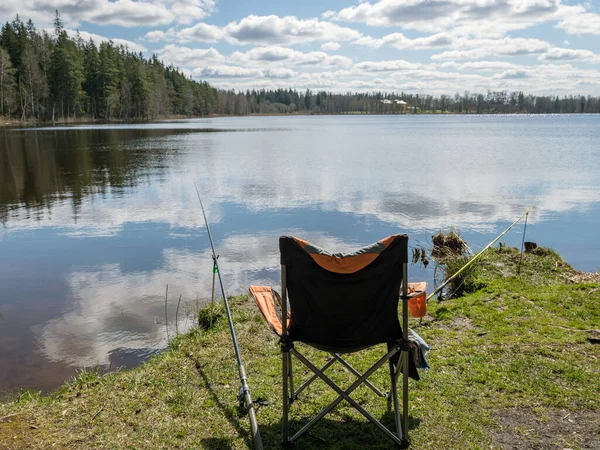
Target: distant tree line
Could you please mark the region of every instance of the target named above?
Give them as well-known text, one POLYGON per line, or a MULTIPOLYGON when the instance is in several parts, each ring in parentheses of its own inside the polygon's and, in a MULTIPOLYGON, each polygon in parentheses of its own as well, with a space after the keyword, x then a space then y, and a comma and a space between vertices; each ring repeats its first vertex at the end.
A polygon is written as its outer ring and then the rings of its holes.
POLYGON ((26 24, 17 17, 1 27, 0 34, 0 115, 14 119, 46 121, 88 119, 109 120, 142 120, 173 115, 196 116, 215 114, 230 115, 303 113, 320 114, 462 113, 467 114, 504 113, 600 113, 600 97, 587 96, 542 96, 526 95, 522 92, 490 91, 486 94, 470 93, 437 96, 422 94, 371 92, 373 93, 336 93, 321 91, 287 89, 234 91, 216 89, 206 82, 198 82, 187 77, 177 68, 165 65, 154 55, 149 59, 122 46, 116 46, 110 41, 97 44, 92 40, 84 41, 79 34, 69 37, 57 12, 52 33, 36 29, 30 19, 26 24), (401 105, 393 100, 404 100, 407 105, 401 105))
POLYGON ((396 113, 419 114, 427 113, 502 114, 527 113, 541 114, 564 113, 600 113, 600 97, 571 95, 562 97, 525 95, 523 92, 489 91, 485 94, 457 93, 453 96, 445 95, 436 96, 424 94, 394 93, 375 92, 371 93, 349 93, 339 94, 324 91, 318 92, 307 90, 301 93, 293 89, 263 90, 242 92, 228 91, 218 91, 217 96, 218 100, 217 113, 227 115, 304 113, 321 114, 392 114, 396 113), (403 100, 407 105, 401 105, 393 100, 403 100))

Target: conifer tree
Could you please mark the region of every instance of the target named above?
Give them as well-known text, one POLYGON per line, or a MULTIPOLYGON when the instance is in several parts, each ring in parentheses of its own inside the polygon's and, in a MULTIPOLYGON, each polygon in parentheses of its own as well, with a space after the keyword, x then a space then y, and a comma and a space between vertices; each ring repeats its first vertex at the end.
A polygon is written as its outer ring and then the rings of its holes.
POLYGON ((14 71, 10 57, 8 53, 4 48, 0 47, 0 115, 5 116, 10 115, 14 99, 14 87, 15 83, 14 78, 14 71))

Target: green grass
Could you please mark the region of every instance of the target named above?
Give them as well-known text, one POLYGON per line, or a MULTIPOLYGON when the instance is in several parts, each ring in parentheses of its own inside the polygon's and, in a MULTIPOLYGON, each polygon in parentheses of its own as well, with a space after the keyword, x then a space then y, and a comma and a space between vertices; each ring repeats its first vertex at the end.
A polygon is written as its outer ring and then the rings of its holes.
MULTIPOLYGON (((410 437, 414 449, 477 449, 502 448, 507 438, 520 440, 517 449, 536 444, 535 448, 581 448, 597 436, 600 443, 600 413, 600 346, 588 343, 586 330, 600 327, 600 294, 598 281, 575 284, 564 283, 572 269, 553 251, 538 250, 537 254, 526 254, 517 277, 518 251, 506 248, 492 251, 481 261, 476 280, 481 289, 450 301, 429 303, 429 313, 420 327, 414 320, 411 325, 433 347, 428 360, 433 370, 422 372, 421 382, 410 381, 410 437), (542 429, 552 424, 552 443, 542 429), (555 419, 568 425, 564 431, 555 425, 555 419), (577 434, 577 429, 589 419, 590 425, 577 434), (569 425, 570 416, 580 418, 569 425), (523 424, 523 417, 532 419, 523 424)), ((21 393, 10 402, 0 405, 0 449, 35 448, 102 449, 247 448, 251 445, 248 418, 239 413, 237 403, 239 380, 226 319, 220 320, 208 331, 193 330, 172 340, 169 350, 136 369, 102 375, 86 370, 47 397, 31 391, 21 393)), ((234 298, 231 305, 253 398, 268 400, 268 406, 258 406, 257 417, 266 448, 280 448, 281 362, 277 338, 270 332, 253 303, 245 297, 234 298)), ((297 448, 392 448, 391 442, 344 402, 297 443, 297 448)), ((336 395, 322 383, 316 381, 292 407, 292 429, 297 429, 336 395)), ((387 425, 394 423, 385 401, 362 387, 352 396, 387 425)), ((381 348, 348 357, 359 370, 368 367, 381 353, 381 348)), ((339 383, 349 385, 354 377, 340 368, 327 372, 339 383)), ((387 370, 380 370, 373 378, 374 383, 387 390, 387 370)), ((327 355, 299 345, 314 361, 324 362, 327 355)), ((308 376, 307 370, 297 370, 296 379, 308 376)))

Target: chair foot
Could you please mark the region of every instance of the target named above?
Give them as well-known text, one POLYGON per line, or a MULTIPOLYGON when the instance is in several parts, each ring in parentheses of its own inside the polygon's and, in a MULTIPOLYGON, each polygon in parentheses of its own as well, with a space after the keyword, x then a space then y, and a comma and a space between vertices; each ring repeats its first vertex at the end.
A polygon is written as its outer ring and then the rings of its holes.
POLYGON ((396 444, 396 447, 401 449, 405 449, 409 448, 410 444, 410 441, 407 439, 402 439, 402 441, 400 444, 396 444))
POLYGON ((283 448, 290 449, 295 448, 296 444, 294 441, 288 441, 286 442, 282 442, 282 444, 281 444, 283 448))

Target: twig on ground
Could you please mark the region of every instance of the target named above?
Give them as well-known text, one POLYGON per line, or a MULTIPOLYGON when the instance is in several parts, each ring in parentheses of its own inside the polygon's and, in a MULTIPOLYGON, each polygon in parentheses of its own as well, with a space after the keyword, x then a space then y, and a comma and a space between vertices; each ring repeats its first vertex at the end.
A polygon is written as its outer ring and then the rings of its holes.
POLYGON ((589 329, 579 329, 566 327, 562 326, 554 325, 548 325, 546 326, 563 329, 571 331, 582 332, 593 332, 597 330, 589 329))
POLYGON ((2 417, 0 417, 0 423, 6 421, 15 416, 21 415, 24 413, 13 413, 2 417))
POLYGON ((101 413, 104 408, 105 407, 101 407, 91 418, 91 422, 92 421, 101 413))

